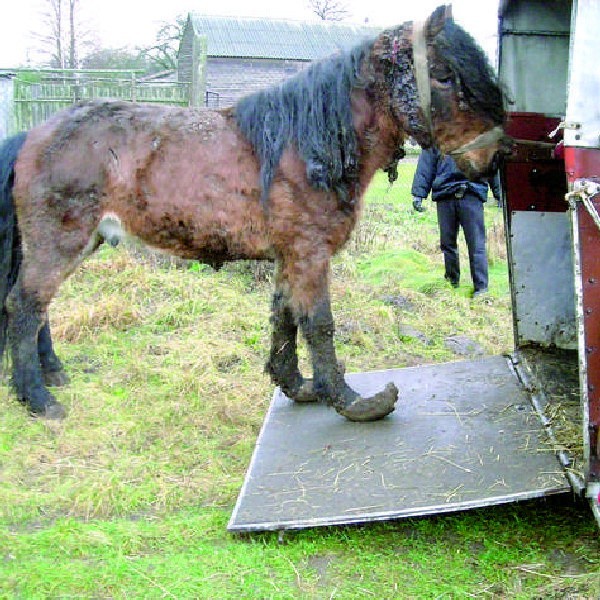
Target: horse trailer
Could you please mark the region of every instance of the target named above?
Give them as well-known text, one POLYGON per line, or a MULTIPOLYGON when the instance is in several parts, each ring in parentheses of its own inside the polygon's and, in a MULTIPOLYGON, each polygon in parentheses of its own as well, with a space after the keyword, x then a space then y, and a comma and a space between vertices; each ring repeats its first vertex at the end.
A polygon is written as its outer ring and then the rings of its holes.
POLYGON ((323 525, 355 523, 448 512, 570 492, 587 500, 600 524, 600 96, 600 71, 593 66, 600 55, 600 3, 595 0, 500 0, 498 71, 509 97, 507 132, 514 140, 513 151, 501 168, 515 350, 508 355, 347 376, 357 390, 369 394, 391 379, 402 392, 398 409, 382 421, 360 425, 339 419, 324 407, 295 405, 276 389, 229 526, 230 531, 280 530, 323 525))
POLYGON ((558 454, 574 492, 588 497, 596 518, 600 521, 600 221, 598 210, 600 206, 600 72, 592 66, 600 50, 596 28, 600 20, 600 3, 593 0, 556 0, 552 2, 504 0, 499 7, 499 73, 511 96, 508 132, 515 140, 514 150, 503 171, 507 236, 515 342, 513 361, 524 382, 529 380, 544 423, 557 443, 558 454))

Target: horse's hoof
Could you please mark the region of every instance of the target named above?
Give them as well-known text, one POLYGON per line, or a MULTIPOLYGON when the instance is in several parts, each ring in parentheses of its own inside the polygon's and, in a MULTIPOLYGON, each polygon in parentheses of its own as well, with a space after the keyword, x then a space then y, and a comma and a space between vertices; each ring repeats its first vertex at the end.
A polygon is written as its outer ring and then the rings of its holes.
MULTIPOLYGON (((326 400, 322 394, 318 394, 314 389, 313 384, 313 379, 303 379, 302 384, 297 392, 293 396, 293 400, 298 403, 314 403, 326 400)), ((343 361, 337 361, 337 372, 340 378, 343 380, 345 369, 345 365, 343 361)))
POLYGON ((67 415, 64 408, 47 390, 43 389, 36 393, 32 394, 26 401, 27 408, 32 416, 37 416, 55 420, 62 419, 67 415))
POLYGON ((315 392, 313 388, 313 383, 312 379, 305 379, 297 392, 293 394, 293 400, 298 403, 314 403, 319 401, 319 397, 315 392))
POLYGON ((66 386, 69 382, 69 378, 64 370, 58 370, 54 371, 44 371, 43 374, 44 382, 47 387, 59 387, 66 386))
POLYGON ((63 420, 66 416, 66 412, 63 406, 60 403, 56 402, 55 403, 47 405, 43 414, 44 415, 39 415, 51 420, 63 420))
POLYGON ((343 407, 336 407, 337 412, 351 421, 362 422, 374 421, 381 419, 393 411, 398 397, 398 388, 391 382, 386 385, 384 390, 368 398, 364 398, 357 395, 355 398, 343 407))

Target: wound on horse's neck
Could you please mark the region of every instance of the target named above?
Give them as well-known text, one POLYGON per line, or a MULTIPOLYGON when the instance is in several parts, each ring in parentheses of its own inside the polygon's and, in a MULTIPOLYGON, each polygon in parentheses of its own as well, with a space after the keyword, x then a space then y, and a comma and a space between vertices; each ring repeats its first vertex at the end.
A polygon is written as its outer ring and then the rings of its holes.
POLYGON ((363 190, 367 187, 377 170, 393 168, 397 165, 397 161, 404 155, 403 148, 405 133, 391 114, 389 109, 385 111, 380 105, 385 105, 386 101, 382 96, 378 98, 372 85, 364 89, 357 89, 353 91, 352 104, 354 119, 354 124, 358 141, 360 161, 360 185, 363 190))

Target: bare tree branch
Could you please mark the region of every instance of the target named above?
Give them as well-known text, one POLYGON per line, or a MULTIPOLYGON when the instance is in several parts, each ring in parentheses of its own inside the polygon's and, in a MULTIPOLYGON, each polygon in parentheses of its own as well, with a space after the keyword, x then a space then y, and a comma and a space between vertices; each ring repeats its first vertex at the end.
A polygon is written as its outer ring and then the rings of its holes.
POLYGON ((77 68, 82 48, 88 44, 90 36, 89 32, 85 32, 79 15, 80 11, 81 0, 45 0, 46 7, 42 14, 46 29, 41 33, 36 33, 35 37, 40 41, 40 53, 49 56, 48 65, 55 68, 77 68))
POLYGON ((349 16, 349 11, 347 6, 342 0, 308 0, 308 5, 311 11, 323 20, 334 21, 341 21, 349 16))

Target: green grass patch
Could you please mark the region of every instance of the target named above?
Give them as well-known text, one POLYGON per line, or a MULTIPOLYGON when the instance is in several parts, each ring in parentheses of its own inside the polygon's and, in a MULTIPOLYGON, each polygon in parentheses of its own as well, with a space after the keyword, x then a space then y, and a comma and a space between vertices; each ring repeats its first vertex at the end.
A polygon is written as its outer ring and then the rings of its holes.
POLYGON ((275 532, 241 537, 223 535, 228 515, 226 510, 216 508, 177 512, 158 518, 146 515, 133 515, 128 519, 90 521, 62 518, 43 526, 37 524, 24 528, 13 528, 0 536, 5 553, 0 564, 1 589, 15 597, 30 598, 68 597, 271 598, 426 598, 483 596, 520 598, 563 597, 576 590, 592 599, 598 590, 595 524, 584 522, 578 509, 553 501, 546 505, 533 504, 477 511, 444 518, 413 519, 360 527, 339 527, 285 534, 282 544, 275 532), (565 520, 559 525, 555 524, 554 511, 561 512, 565 520))

